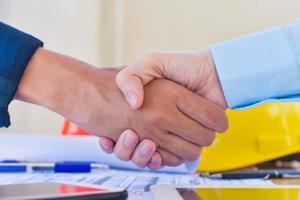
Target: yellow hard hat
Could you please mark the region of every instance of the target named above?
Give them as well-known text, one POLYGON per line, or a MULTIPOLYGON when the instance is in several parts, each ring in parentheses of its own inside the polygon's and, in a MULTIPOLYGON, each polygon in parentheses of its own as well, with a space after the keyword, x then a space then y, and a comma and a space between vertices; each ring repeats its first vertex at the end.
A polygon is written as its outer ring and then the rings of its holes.
MULTIPOLYGON (((299 188, 284 188, 276 187, 262 188, 257 187, 259 188, 198 188, 193 191, 194 193, 193 199, 212 200, 241 200, 239 199, 248 200, 254 200, 252 199, 259 200, 295 200, 300 198, 300 192, 299 188)), ((192 192, 188 197, 192 197, 192 192)))
POLYGON ((212 146, 203 149, 199 166, 198 171, 205 172, 212 172, 236 169, 252 165, 284 156, 300 151, 300 103, 290 102, 278 102, 274 103, 269 103, 257 107, 244 110, 228 110, 227 112, 229 119, 229 130, 222 134, 218 134, 212 146))

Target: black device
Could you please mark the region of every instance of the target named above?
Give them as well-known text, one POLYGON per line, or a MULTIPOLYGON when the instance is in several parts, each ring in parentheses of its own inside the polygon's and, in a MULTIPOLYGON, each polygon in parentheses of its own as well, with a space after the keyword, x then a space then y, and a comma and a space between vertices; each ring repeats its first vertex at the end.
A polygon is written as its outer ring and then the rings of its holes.
POLYGON ((18 184, 0 185, 0 200, 38 200, 36 199, 43 200, 51 200, 55 199, 62 200, 121 200, 126 200, 128 195, 126 190, 122 190, 116 189, 79 185, 64 183, 28 183, 24 184, 18 184))

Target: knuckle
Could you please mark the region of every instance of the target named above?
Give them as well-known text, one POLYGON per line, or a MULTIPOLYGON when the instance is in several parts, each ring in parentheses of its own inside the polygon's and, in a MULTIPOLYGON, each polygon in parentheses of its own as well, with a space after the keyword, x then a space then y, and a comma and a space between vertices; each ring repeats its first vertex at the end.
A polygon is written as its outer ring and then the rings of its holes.
POLYGON ((130 159, 130 158, 126 156, 121 154, 116 154, 115 152, 116 158, 117 156, 120 160, 125 161, 129 161, 130 159))
POLYGON ((204 140, 203 141, 203 146, 210 146, 213 142, 215 140, 216 134, 213 132, 209 132, 206 136, 204 140))
POLYGON ((167 161, 166 160, 166 165, 174 167, 177 166, 181 165, 184 161, 182 159, 176 158, 172 158, 174 159, 171 159, 167 161))
POLYGON ((132 161, 135 165, 141 168, 144 168, 146 165, 147 164, 144 159, 138 158, 133 158, 132 161))
POLYGON ((154 60, 155 60, 159 58, 161 53, 157 51, 151 51, 147 53, 146 53, 144 57, 146 60, 151 60, 149 61, 154 60))
POLYGON ((168 123, 168 119, 167 115, 161 112, 157 112, 153 113, 150 119, 152 124, 156 124, 155 125, 168 123))
POLYGON ((154 139, 143 139, 141 143, 145 143, 143 144, 147 143, 149 147, 150 146, 153 146, 155 150, 156 146, 156 143, 154 139))
POLYGON ((125 76, 126 72, 126 68, 124 69, 119 72, 117 73, 119 74, 117 74, 115 79, 118 84, 120 85, 121 84, 125 81, 126 77, 125 76))
POLYGON ((123 151, 121 150, 117 147, 115 148, 114 149, 114 155, 119 159, 123 161, 129 161, 130 160, 130 156, 123 151))
POLYGON ((174 155, 170 156, 166 156, 168 157, 163 156, 163 165, 169 166, 173 166, 174 167, 180 165, 184 162, 183 159, 181 159, 178 157, 174 155))

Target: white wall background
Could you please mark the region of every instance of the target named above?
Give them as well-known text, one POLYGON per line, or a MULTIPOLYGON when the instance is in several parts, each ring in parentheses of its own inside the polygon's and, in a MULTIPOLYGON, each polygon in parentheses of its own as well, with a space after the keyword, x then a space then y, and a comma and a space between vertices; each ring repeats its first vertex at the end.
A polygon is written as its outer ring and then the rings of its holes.
MULTIPOLYGON (((100 27, 101 1, 93 0, 86 1, 78 0, 24 0, 20 1, 16 0, 0 0, 0 20, 18 28, 39 38, 45 43, 45 47, 62 53, 70 55, 94 64, 99 66, 100 54, 100 45, 101 31, 100 27)), ((8 129, 2 129, 2 131, 17 132, 55 133, 58 133, 62 125, 63 119, 54 113, 42 108, 24 103, 20 102, 14 101, 10 107, 12 126, 8 129)))
MULTIPOLYGON (((206 49, 211 43, 228 39, 281 24, 294 22, 300 15, 300 0, 294 0, 212 0, 192 0, 186 1, 176 0, 67 0, 0 0, 0 20, 8 23, 36 36, 45 42, 45 47, 66 54, 73 56, 99 66, 106 66, 121 65, 133 62, 137 57, 150 50, 156 49, 175 50, 197 50, 206 49)), ((18 102, 14 102, 10 108, 13 126, 1 131, 18 132, 58 133, 61 127, 62 118, 44 109, 18 102)))

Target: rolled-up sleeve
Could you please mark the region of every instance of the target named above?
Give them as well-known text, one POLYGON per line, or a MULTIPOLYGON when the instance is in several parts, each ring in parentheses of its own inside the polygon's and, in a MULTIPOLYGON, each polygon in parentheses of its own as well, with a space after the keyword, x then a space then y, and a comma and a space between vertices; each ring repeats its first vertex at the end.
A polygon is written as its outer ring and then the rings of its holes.
POLYGON ((244 108, 271 101, 300 101, 300 22, 282 26, 261 32, 256 33, 220 43, 211 45, 210 49, 217 71, 227 103, 230 108, 244 108))
POLYGON ((15 93, 17 89, 18 84, 24 71, 26 66, 30 59, 37 49, 43 45, 41 41, 28 34, 24 33, 1 22, 0 23, 0 127, 8 127, 10 124, 10 120, 8 110, 8 105, 12 100, 15 93))

